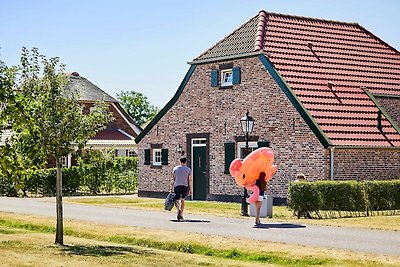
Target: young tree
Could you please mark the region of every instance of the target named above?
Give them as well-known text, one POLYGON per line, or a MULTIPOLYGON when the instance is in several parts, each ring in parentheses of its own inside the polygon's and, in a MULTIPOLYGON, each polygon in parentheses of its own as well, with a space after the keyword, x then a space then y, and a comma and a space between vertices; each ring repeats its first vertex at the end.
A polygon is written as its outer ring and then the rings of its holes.
POLYGON ((135 121, 139 125, 141 125, 155 117, 158 111, 157 107, 150 104, 147 97, 141 93, 133 91, 122 91, 121 93, 117 94, 117 98, 119 102, 120 102, 122 106, 127 112, 135 121))
POLYGON ((6 119, 10 126, 13 133, 9 148, 18 156, 29 161, 29 166, 43 166, 49 157, 55 159, 57 172, 56 193, 57 227, 55 242, 63 245, 62 175, 61 158, 71 153, 79 147, 83 147, 85 143, 107 124, 112 118, 104 102, 98 102, 91 108, 89 114, 84 114, 82 105, 78 100, 79 92, 65 91, 67 79, 64 73, 64 66, 57 57, 48 59, 39 53, 35 47, 30 51, 23 47, 21 59, 21 65, 18 72, 19 78, 12 89, 7 87, 7 93, 15 97, 6 100, 8 108, 14 107, 17 112, 13 115, 9 114, 6 119))

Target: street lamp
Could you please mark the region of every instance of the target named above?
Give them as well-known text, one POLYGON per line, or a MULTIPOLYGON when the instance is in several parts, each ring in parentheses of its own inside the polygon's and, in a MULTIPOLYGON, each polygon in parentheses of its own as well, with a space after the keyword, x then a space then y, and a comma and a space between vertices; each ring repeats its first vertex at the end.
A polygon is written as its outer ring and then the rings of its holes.
MULTIPOLYGON (((241 128, 245 136, 246 145, 245 146, 245 152, 243 156, 243 158, 247 156, 248 155, 249 141, 249 136, 253 130, 254 122, 255 121, 250 115, 249 117, 249 112, 247 109, 246 115, 240 119, 241 128)), ((242 194, 241 211, 241 215, 244 216, 249 216, 248 213, 248 205, 246 201, 247 195, 247 190, 244 186, 243 196, 242 194)))

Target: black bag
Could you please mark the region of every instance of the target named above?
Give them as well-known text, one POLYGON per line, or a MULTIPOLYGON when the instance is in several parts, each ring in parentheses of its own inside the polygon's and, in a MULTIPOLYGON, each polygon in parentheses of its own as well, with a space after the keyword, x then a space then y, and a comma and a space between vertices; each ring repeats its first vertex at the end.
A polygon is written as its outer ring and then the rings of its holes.
POLYGON ((167 196, 165 200, 164 209, 165 210, 171 211, 174 205, 175 199, 175 193, 170 192, 167 196))

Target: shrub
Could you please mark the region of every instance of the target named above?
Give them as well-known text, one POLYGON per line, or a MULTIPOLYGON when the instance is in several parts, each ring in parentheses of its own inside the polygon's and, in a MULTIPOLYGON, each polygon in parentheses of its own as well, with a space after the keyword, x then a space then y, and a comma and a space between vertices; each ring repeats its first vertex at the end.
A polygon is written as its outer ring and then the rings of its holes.
MULTIPOLYGON (((69 195, 111 193, 134 193, 137 189, 137 157, 106 157, 96 156, 85 161, 80 159, 79 165, 67 168, 63 168, 62 172, 63 188, 63 195, 69 195)), ((23 189, 24 194, 28 193, 41 196, 54 196, 56 191, 56 168, 30 170, 24 179, 20 179, 18 187, 7 176, 0 173, 0 195, 17 196, 18 188, 23 189)))
POLYGON ((298 217, 302 216, 307 217, 311 217, 310 213, 314 212, 318 212, 320 208, 321 202, 320 192, 317 191, 317 188, 310 183, 304 182, 295 183, 295 186, 289 186, 289 206, 296 212, 298 217))
POLYGON ((392 210, 392 211, 396 210, 400 210, 400 180, 395 180, 391 181, 373 181, 375 182, 370 181, 365 183, 365 188, 366 196, 368 203, 367 209, 372 212, 377 211, 377 212, 381 211, 392 210))
POLYGON ((331 181, 303 182, 291 183, 289 187, 289 207, 295 211, 299 216, 310 217, 314 214, 318 217, 342 217, 367 215, 371 215, 375 212, 384 211, 385 214, 396 214, 400 212, 400 180, 393 180, 391 181, 369 181, 365 182, 349 181, 331 181))
POLYGON ((11 197, 17 196, 18 192, 17 186, 14 180, 4 173, 3 174, 0 170, 0 195, 11 196, 13 196, 11 197))

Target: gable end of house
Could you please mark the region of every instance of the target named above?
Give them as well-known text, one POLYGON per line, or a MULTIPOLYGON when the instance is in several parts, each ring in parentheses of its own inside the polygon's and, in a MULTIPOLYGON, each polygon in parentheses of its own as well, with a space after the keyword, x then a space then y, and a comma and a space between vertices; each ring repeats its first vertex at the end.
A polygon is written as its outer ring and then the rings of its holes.
POLYGON ((196 65, 194 64, 190 66, 190 67, 186 74, 177 91, 173 97, 160 111, 152 120, 143 130, 135 139, 135 142, 138 144, 144 137, 157 123, 168 111, 177 101, 182 93, 186 85, 193 73, 196 67, 196 65))

